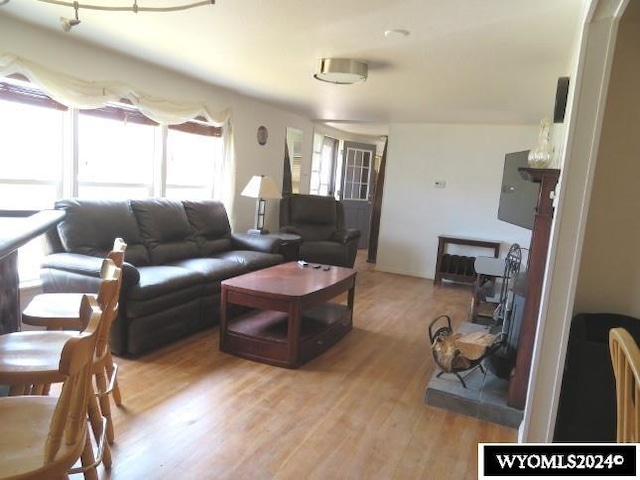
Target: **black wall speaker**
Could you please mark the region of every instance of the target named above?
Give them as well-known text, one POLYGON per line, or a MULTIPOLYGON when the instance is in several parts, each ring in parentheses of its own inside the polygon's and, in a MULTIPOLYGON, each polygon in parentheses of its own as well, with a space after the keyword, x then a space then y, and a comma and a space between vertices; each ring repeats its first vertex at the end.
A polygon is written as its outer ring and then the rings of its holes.
POLYGON ((569 77, 559 77, 557 82, 557 86, 555 102, 554 113, 554 123, 562 123, 564 119, 565 115, 566 106, 569 86, 569 77))

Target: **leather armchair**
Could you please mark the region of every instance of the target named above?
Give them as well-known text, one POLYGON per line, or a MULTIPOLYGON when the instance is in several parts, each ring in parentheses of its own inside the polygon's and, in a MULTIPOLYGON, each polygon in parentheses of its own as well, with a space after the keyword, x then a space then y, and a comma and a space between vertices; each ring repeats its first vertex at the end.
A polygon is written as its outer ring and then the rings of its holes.
POLYGON ((344 206, 340 201, 336 201, 333 197, 301 194, 294 194, 283 198, 280 202, 280 232, 291 233, 302 236, 302 243, 300 247, 299 258, 312 263, 327 264, 352 268, 354 264, 359 240, 361 234, 360 230, 344 228, 344 206))

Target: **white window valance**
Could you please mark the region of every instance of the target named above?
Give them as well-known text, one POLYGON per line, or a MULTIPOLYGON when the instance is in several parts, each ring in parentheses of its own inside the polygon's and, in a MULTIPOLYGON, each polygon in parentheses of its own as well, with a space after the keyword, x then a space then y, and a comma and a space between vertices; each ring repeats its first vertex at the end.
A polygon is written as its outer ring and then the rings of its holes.
POLYGON ((124 99, 128 100, 144 114, 156 122, 166 124, 181 124, 198 117, 202 117, 212 124, 218 126, 223 126, 229 119, 230 114, 228 110, 217 113, 211 113, 203 103, 176 102, 151 96, 144 93, 122 82, 110 81, 88 81, 55 71, 31 61, 14 55, 0 52, 0 76, 7 76, 13 74, 21 74, 44 89, 55 100, 69 107, 81 109, 89 109, 101 107, 110 102, 118 102, 124 99))
POLYGON ((123 82, 111 81, 88 81, 59 72, 18 56, 0 51, 0 78, 19 73, 46 91, 53 99, 66 106, 79 109, 93 109, 102 107, 110 102, 120 102, 125 99, 138 108, 140 112, 156 122, 169 125, 181 124, 197 118, 202 118, 212 125, 223 127, 223 135, 225 146, 225 160, 221 171, 217 172, 214 182, 215 197, 225 204, 233 226, 233 205, 235 194, 235 164, 233 148, 233 132, 231 118, 231 111, 227 109, 217 113, 210 112, 204 103, 178 102, 151 96, 123 82))

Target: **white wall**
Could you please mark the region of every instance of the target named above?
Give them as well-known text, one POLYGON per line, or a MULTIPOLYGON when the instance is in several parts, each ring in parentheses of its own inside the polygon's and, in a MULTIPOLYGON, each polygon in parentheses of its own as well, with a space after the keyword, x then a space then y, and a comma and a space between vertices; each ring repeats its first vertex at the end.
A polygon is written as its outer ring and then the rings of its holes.
MULTIPOLYGON (((379 270, 433 279, 435 270, 438 235, 464 236, 498 241, 502 242, 501 255, 505 254, 510 244, 515 243, 528 248, 531 235, 529 230, 500 221, 497 216, 505 153, 527 150, 534 146, 538 136, 538 126, 411 124, 391 124, 390 131, 377 264, 379 270), (434 188, 435 180, 446 181, 446 188, 434 188)), ((484 249, 476 254, 487 255, 492 253, 484 249)))
MULTIPOLYGON (((552 238, 543 291, 530 380, 520 439, 527 442, 550 442, 553 438, 558 402, 570 325, 574 310, 574 303, 592 186, 600 139, 601 126, 609 79, 609 73, 615 44, 618 7, 627 0, 585 0, 584 25, 576 51, 569 102, 571 109, 568 119, 566 159, 561 172, 561 189, 552 232, 552 238)), ((610 278, 602 278, 604 284, 615 280, 610 278)))
POLYGON ((638 211, 640 200, 638 196, 640 172, 640 95, 636 92, 640 82, 640 59, 636 48, 640 43, 640 23, 621 21, 619 29, 604 118, 585 237, 582 259, 576 292, 574 312, 610 312, 626 314, 640 318, 640 252, 640 218, 638 211))
MULTIPOLYGON (((253 174, 264 174, 271 176, 281 185, 283 173, 284 151, 286 127, 291 126, 303 131, 302 179, 308 183, 311 160, 313 126, 311 120, 225 89, 196 80, 169 70, 98 47, 80 42, 73 35, 43 30, 4 16, 0 16, 0 51, 20 56, 55 70, 87 80, 109 81, 114 80, 129 84, 143 92, 176 101, 204 102, 213 113, 231 108, 235 135, 236 171, 235 230, 242 231, 250 227, 254 220, 255 200, 238 195, 253 174), (255 133, 261 124, 269 129, 269 139, 265 146, 258 145, 255 133)), ((271 230, 277 230, 278 212, 278 201, 268 201, 266 223, 271 230)))

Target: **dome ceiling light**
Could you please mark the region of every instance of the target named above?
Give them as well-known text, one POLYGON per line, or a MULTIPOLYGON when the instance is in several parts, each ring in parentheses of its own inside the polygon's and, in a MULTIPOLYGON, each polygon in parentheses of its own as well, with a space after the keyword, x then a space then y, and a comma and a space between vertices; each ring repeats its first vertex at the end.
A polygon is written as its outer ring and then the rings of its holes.
POLYGON ((321 81, 337 84, 352 84, 362 82, 367 79, 368 71, 368 67, 367 63, 351 59, 324 58, 319 61, 317 69, 314 75, 315 78, 321 81))

